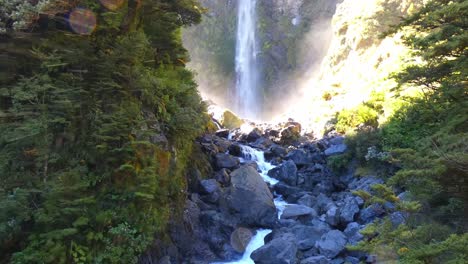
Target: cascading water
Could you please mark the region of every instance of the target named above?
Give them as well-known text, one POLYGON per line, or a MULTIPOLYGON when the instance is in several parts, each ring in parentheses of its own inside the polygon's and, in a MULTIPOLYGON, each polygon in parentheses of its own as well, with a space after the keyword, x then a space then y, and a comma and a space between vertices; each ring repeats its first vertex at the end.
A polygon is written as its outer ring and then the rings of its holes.
POLYGON ((258 88, 257 49, 256 36, 256 0, 239 0, 238 15, 236 49, 235 65, 236 75, 236 81, 235 98, 237 111, 241 116, 253 119, 258 119, 260 112, 260 98, 258 88))
MULTIPOLYGON (((248 146, 241 145, 241 147, 243 158, 241 158, 241 162, 244 163, 247 161, 253 161, 257 163, 260 174, 264 180, 266 182, 272 185, 274 185, 280 181, 272 178, 267 175, 268 171, 276 167, 270 163, 265 161, 264 152, 253 148, 248 146)), ((268 229, 259 229, 256 233, 252 238, 247 247, 241 259, 233 262, 223 263, 226 264, 254 264, 253 260, 250 257, 251 253, 257 249, 264 245, 264 237, 272 231, 268 229)), ((279 219, 284 209, 288 205, 280 196, 273 200, 278 212, 278 217, 279 219)), ((211 263, 214 264, 221 264, 219 263, 211 263)))

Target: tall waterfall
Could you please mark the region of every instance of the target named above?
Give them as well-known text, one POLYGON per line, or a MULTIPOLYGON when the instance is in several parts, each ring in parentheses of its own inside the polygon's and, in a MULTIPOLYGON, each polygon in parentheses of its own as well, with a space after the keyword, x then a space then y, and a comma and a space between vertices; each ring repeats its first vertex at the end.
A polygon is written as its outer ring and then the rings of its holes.
POLYGON ((260 94, 258 90, 257 48, 256 37, 256 0, 239 0, 238 13, 236 52, 235 64, 236 74, 236 83, 235 96, 237 111, 241 116, 253 119, 257 119, 260 114, 261 105, 260 94))

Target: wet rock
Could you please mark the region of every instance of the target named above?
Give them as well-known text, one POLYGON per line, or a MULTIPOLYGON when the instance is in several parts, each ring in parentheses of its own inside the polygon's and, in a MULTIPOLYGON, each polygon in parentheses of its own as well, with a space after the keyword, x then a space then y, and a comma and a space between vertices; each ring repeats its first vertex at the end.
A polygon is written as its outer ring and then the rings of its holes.
POLYGON ((222 138, 226 138, 227 139, 230 133, 230 130, 228 129, 221 129, 217 131, 216 130, 215 135, 222 138))
POLYGON ((241 218, 241 222, 246 225, 267 226, 265 227, 273 226, 276 220, 276 209, 273 201, 273 197, 267 185, 263 180, 259 173, 253 168, 249 166, 243 166, 231 173, 231 186, 226 189, 224 199, 225 205, 229 211, 234 211, 241 218))
POLYGON ((231 145, 230 145, 228 149, 229 153, 230 154, 237 157, 242 157, 242 149, 240 145, 235 143, 231 145))
POLYGON ((330 262, 331 261, 324 256, 312 256, 314 257, 309 257, 305 259, 304 259, 299 263, 302 264, 329 264, 330 262))
POLYGON ((240 163, 239 159, 235 157, 228 154, 222 153, 218 153, 215 158, 216 160, 216 167, 219 169, 225 168, 229 169, 233 169, 237 167, 240 163))
POLYGON ((294 219, 300 216, 313 216, 311 217, 317 216, 317 214, 315 210, 309 207, 303 205, 299 205, 293 204, 291 205, 287 205, 283 212, 282 216, 281 214, 281 219, 294 219))
POLYGON ((253 235, 251 231, 249 229, 240 227, 242 228, 238 228, 231 234, 230 241, 231 245, 237 252, 241 253, 245 252, 245 250, 253 235))
POLYGON ((326 156, 330 156, 344 153, 347 149, 347 145, 343 144, 338 144, 340 145, 332 145, 328 148, 324 152, 326 156))
POLYGON ((297 185, 297 168, 294 162, 293 162, 289 160, 286 162, 275 168, 274 168, 268 172, 268 175, 273 178, 277 179, 284 182, 289 185, 293 186, 297 185))
POLYGON ((330 258, 334 258, 344 250, 346 245, 346 237, 341 231, 337 230, 332 230, 322 236, 320 240, 316 243, 316 245, 319 250, 320 254, 326 257, 330 258))
POLYGON ((275 184, 273 188, 275 189, 273 190, 279 194, 284 196, 284 198, 288 198, 290 196, 294 194, 302 191, 302 189, 295 187, 293 187, 281 182, 275 184))
POLYGON ((297 263, 296 257, 297 249, 296 240, 294 235, 288 233, 272 240, 265 245, 254 251, 251 255, 252 260, 254 260, 256 264, 293 264, 297 263))

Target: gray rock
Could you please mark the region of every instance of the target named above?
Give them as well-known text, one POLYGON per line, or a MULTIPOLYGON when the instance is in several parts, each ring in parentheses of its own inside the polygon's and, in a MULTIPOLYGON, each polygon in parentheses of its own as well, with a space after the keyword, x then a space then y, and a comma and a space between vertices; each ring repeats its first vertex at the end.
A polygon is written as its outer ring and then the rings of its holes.
POLYGON ((281 219, 292 219, 296 218, 300 216, 313 216, 313 217, 317 216, 317 215, 316 211, 312 208, 303 205, 299 205, 293 204, 291 205, 287 205, 283 212, 282 216, 281 214, 281 219))
POLYGON ((223 199, 225 205, 228 211, 234 211, 240 217, 243 224, 258 226, 273 226, 276 221, 276 209, 273 201, 273 197, 267 185, 263 180, 259 173, 253 168, 249 166, 243 166, 231 173, 231 186, 226 189, 223 199))
POLYGON ((347 149, 347 145, 343 143, 344 144, 333 145, 326 149, 324 153, 325 153, 326 156, 330 156, 344 153, 347 149))
POLYGON ((287 153, 287 149, 278 145, 273 145, 270 149, 270 150, 275 156, 282 157, 286 156, 288 152, 287 153))
POLYGON ((210 179, 206 180, 202 180, 200 183, 200 187, 201 186, 200 190, 202 194, 212 194, 220 190, 220 188, 218 182, 214 179, 210 179))
POLYGON ((304 205, 309 207, 313 207, 315 203, 316 199, 315 197, 308 194, 306 194, 302 196, 302 197, 298 199, 297 203, 301 205, 304 205))
POLYGON ((254 251, 251 255, 252 260, 254 260, 256 264, 293 264, 297 263, 296 257, 297 249, 296 240, 293 234, 286 233, 280 237, 274 239, 269 242, 265 245, 254 251))
POLYGON ((384 214, 385 212, 385 210, 382 205, 375 203, 360 211, 359 216, 359 218, 362 222, 367 223, 372 222, 375 218, 384 214))
POLYGON ((312 257, 311 257, 304 259, 299 263, 301 264, 329 264, 330 262, 331 261, 324 256, 314 256, 312 257))
POLYGON ((242 149, 240 145, 236 144, 233 144, 228 147, 229 154, 230 154, 237 157, 242 157, 242 149))
POLYGON ((255 128, 247 135, 246 140, 248 142, 253 142, 262 137, 262 131, 260 129, 256 128, 255 128))
POLYGON ((334 258, 344 250, 347 242, 346 237, 341 231, 337 230, 332 230, 322 236, 320 240, 316 243, 316 247, 318 248, 321 255, 323 255, 328 258, 334 258))
POLYGON ((313 156, 301 149, 296 149, 298 150, 293 150, 288 153, 285 158, 286 159, 291 160, 297 165, 308 165, 313 163, 315 161, 314 160, 313 156))
POLYGON ((218 169, 226 168, 229 169, 233 169, 237 167, 240 163, 239 159, 235 157, 228 154, 222 153, 218 153, 215 158, 216 160, 216 165, 218 169))
POLYGON ((163 264, 171 264, 171 261, 169 256, 165 256, 161 258, 158 263, 163 264))
POLYGON ((335 137, 331 139, 330 138, 330 142, 329 140, 330 144, 335 145, 339 145, 344 143, 345 139, 345 137, 341 136, 337 136, 335 137))
POLYGON ((337 207, 335 206, 333 206, 327 210, 326 215, 325 221, 332 226, 337 226, 339 223, 339 211, 337 207))
POLYGON ((318 224, 316 225, 309 226, 303 225, 297 225, 289 229, 296 237, 299 249, 302 250, 306 250, 315 246, 316 242, 321 238, 323 234, 324 234, 331 230, 327 227, 329 226, 323 225, 318 224))
POLYGON ((351 256, 347 256, 345 259, 346 264, 347 263, 354 264, 359 264, 360 262, 361 261, 357 258, 351 256))
POLYGON ((363 239, 364 236, 358 232, 361 230, 361 226, 357 223, 355 222, 351 222, 353 223, 349 223, 344 231, 344 235, 345 234, 347 238, 349 243, 353 245, 358 244, 356 243, 363 239))
POLYGON ((349 189, 352 190, 363 190, 369 192, 371 191, 371 186, 375 185, 376 184, 382 184, 384 181, 381 179, 374 176, 366 176, 364 177, 358 178, 349 184, 349 189))
POLYGON ((290 160, 286 161, 286 162, 275 168, 274 168, 268 172, 268 175, 273 178, 277 179, 284 182, 289 185, 294 186, 298 185, 297 184, 297 168, 294 162, 290 160))
POLYGON ((389 217, 391 222, 394 227, 398 227, 400 225, 405 223, 406 221, 407 216, 408 218, 408 213, 405 213, 403 212, 398 211, 396 212, 391 213, 389 217))
POLYGON ((359 206, 357 201, 352 196, 348 196, 345 200, 345 202, 344 206, 340 208, 340 221, 342 224, 346 224, 353 221, 355 216, 359 211, 359 206))

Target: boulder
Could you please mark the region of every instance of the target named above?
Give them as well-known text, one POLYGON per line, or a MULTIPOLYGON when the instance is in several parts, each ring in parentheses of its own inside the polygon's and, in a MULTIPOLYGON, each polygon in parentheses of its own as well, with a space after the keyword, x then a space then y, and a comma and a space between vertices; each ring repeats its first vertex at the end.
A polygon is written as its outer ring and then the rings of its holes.
POLYGON ((308 165, 314 163, 314 161, 318 161, 319 159, 318 157, 311 155, 305 151, 301 149, 296 149, 298 150, 293 150, 288 153, 285 157, 285 159, 290 160, 292 160, 295 164, 299 166, 308 165))
POLYGON ((219 169, 225 168, 229 169, 233 169, 237 167, 240 163, 239 159, 235 157, 228 154, 223 153, 219 153, 215 155, 216 163, 216 167, 219 169))
POLYGON ((358 242, 363 239, 363 235, 359 232, 361 228, 361 227, 358 223, 354 222, 350 222, 352 223, 349 223, 344 231, 344 233, 346 236, 350 244, 354 245, 358 242))
POLYGON ((304 195, 298 199, 297 203, 301 205, 307 206, 309 207, 313 207, 316 201, 316 198, 314 196, 307 194, 304 195))
POLYGON ((329 264, 330 262, 330 260, 323 256, 314 256, 312 257, 311 257, 304 259, 299 263, 301 264, 329 264))
POLYGON ((385 212, 385 210, 382 205, 375 203, 360 211, 359 216, 359 220, 364 223, 368 223, 372 222, 375 218, 384 214, 385 212))
POLYGON ((326 214, 325 221, 332 226, 337 226, 339 223, 339 211, 337 207, 333 205, 327 210, 326 214))
POLYGON ((200 183, 200 193, 203 194, 212 194, 220 190, 218 182, 214 179, 209 179, 207 180, 202 180, 200 183))
POLYGON ((274 168, 267 173, 271 177, 284 182, 289 185, 293 186, 297 185, 297 168, 294 162, 290 160, 288 160, 279 166, 274 168))
POLYGON ((248 142, 253 142, 257 140, 262 137, 262 132, 259 128, 255 128, 247 135, 246 140, 248 142))
POLYGON ((237 157, 242 157, 242 149, 240 145, 235 143, 233 144, 231 144, 228 148, 229 154, 237 157))
POLYGON ((233 129, 240 128, 244 122, 244 121, 237 116, 232 112, 228 110, 226 110, 223 114, 221 122, 222 126, 226 127, 224 128, 233 129))
POLYGON ((287 149, 278 145, 273 145, 270 149, 270 150, 275 156, 279 157, 283 158, 282 157, 286 156, 288 152, 287 149))
POLYGON ((276 209, 273 201, 273 197, 267 185, 263 180, 259 173, 251 166, 243 166, 231 173, 231 186, 227 188, 224 194, 224 205, 228 211, 234 211, 240 218, 242 224, 257 226, 273 226, 276 221, 276 209))
POLYGON ((291 204, 292 205, 287 205, 283 211, 282 216, 281 214, 281 219, 294 219, 300 216, 313 216, 311 217, 317 216, 317 215, 316 211, 312 208, 303 205, 291 204))
POLYGON ((296 225, 292 228, 290 230, 296 237, 297 242, 299 250, 306 250, 311 248, 315 246, 316 242, 320 239, 322 235, 326 233, 330 230, 328 226, 319 224, 317 225, 296 225))
POLYGON ((344 153, 347 149, 347 145, 343 143, 344 144, 332 145, 328 148, 324 152, 326 156, 330 156, 344 153))
POLYGON ((246 228, 241 227, 234 230, 234 231, 231 235, 230 239, 231 245, 237 252, 241 253, 245 252, 245 250, 253 235, 251 231, 250 230, 246 228))
POLYGON ((299 139, 301 131, 301 125, 298 123, 294 122, 289 122, 287 126, 280 132, 281 136, 280 140, 282 144, 290 144, 299 139))
POLYGON ((341 224, 346 224, 353 221, 355 216, 359 211, 359 207, 358 203, 354 197, 350 196, 347 196, 345 200, 344 207, 343 205, 340 209, 340 216, 339 216, 341 224))
POLYGON ((251 255, 251 259, 255 261, 256 264, 293 264, 297 263, 296 257, 297 249, 296 240, 293 234, 286 233, 280 237, 274 239, 269 242, 265 245, 254 251, 251 255))
POLYGON ((316 243, 316 246, 319 250, 320 254, 328 258, 334 258, 342 252, 345 248, 347 242, 346 237, 341 231, 337 230, 332 230, 322 236, 320 240, 316 243))

